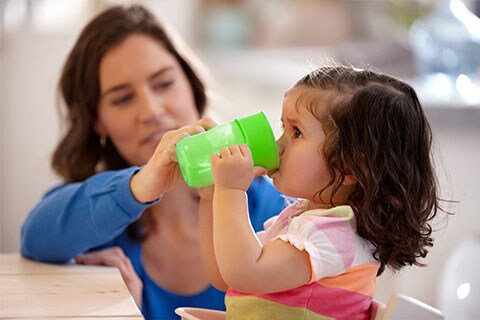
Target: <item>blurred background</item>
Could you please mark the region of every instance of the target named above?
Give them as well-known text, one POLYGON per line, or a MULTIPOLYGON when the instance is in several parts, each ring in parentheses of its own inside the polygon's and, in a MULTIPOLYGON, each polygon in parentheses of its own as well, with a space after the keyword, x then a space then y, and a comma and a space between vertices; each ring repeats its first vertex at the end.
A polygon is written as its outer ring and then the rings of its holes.
MULTIPOLYGON (((447 207, 456 215, 434 221, 436 243, 425 260, 427 267, 408 267, 396 274, 387 271, 378 281, 377 299, 385 303, 392 292, 403 292, 440 308, 446 296, 439 291, 444 288, 448 265, 457 274, 463 274, 462 265, 475 266, 473 261, 452 264, 452 257, 465 242, 478 244, 469 255, 479 258, 480 220, 477 199, 480 195, 478 166, 480 162, 480 49, 480 1, 438 0, 166 0, 149 1, 89 0, 0 0, 0 252, 18 252, 20 226, 28 212, 50 186, 58 180, 49 168, 50 156, 61 132, 56 109, 56 87, 61 67, 80 30, 92 16, 110 5, 134 3, 144 4, 174 28, 205 64, 209 71, 212 100, 210 114, 222 121, 251 114, 261 109, 265 111, 276 133, 280 132, 279 122, 284 91, 302 75, 329 59, 362 67, 370 65, 408 81, 417 89, 432 125, 435 136, 435 163, 443 199, 458 200, 447 207)), ((463 289, 452 288, 452 299, 468 301, 480 290, 478 275, 476 280, 462 280, 463 289)))

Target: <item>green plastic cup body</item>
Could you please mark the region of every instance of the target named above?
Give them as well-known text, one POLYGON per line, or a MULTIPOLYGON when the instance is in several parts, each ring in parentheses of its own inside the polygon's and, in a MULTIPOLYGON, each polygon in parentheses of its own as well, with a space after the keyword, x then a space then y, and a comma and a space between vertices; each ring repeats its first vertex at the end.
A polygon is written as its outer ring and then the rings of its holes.
POLYGON ((211 170, 211 162, 210 158, 212 153, 217 152, 224 146, 243 143, 243 137, 241 131, 235 123, 223 123, 205 132, 185 138, 178 142, 176 147, 177 157, 182 174, 187 185, 193 188, 199 188, 213 184, 213 178, 211 170))
POLYGON ((178 161, 183 177, 187 185, 193 188, 200 188, 213 184, 213 178, 211 170, 211 162, 210 158, 212 153, 218 153, 222 147, 227 147, 233 144, 247 144, 251 151, 254 165, 263 167, 269 170, 278 168, 279 164, 279 156, 274 135, 267 118, 262 111, 253 115, 221 124, 205 132, 182 139, 177 144, 176 149, 178 161))

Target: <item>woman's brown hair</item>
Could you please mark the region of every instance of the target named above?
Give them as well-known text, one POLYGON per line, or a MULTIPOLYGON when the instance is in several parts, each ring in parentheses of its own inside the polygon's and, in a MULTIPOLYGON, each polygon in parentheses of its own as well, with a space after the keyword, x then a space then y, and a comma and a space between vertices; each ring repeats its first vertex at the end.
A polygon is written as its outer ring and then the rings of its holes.
POLYGON ((66 109, 66 119, 67 125, 65 134, 57 146, 52 159, 52 166, 56 173, 62 177, 66 183, 82 181, 98 172, 99 164, 103 170, 123 169, 129 166, 108 139, 104 147, 100 143, 100 138, 93 128, 93 124, 97 119, 97 108, 100 94, 99 77, 99 65, 102 58, 107 51, 120 43, 131 34, 138 33, 146 35, 157 41, 171 54, 177 59, 188 79, 192 88, 197 109, 200 115, 204 112, 207 101, 206 91, 204 83, 193 66, 193 61, 187 57, 185 51, 178 39, 174 39, 152 13, 140 6, 136 5, 130 7, 114 6, 97 15, 81 32, 64 65, 59 83, 59 92, 64 101, 66 109))
MULTIPOLYGON (((391 76, 368 70, 360 70, 350 67, 333 66, 320 68, 300 79, 295 86, 327 91, 333 95, 327 116, 321 119, 327 137, 323 152, 327 160, 332 178, 328 185, 317 193, 320 199, 323 191, 328 187, 338 190, 347 174, 352 174, 358 182, 349 197, 349 204, 355 212, 357 231, 359 235, 373 244, 375 257, 381 264, 379 275, 387 265, 395 271, 406 265, 424 265, 419 259, 427 255, 428 248, 433 245, 431 221, 440 209, 436 177, 431 153, 432 139, 431 129, 415 91, 411 86, 391 76)), ((315 101, 310 98, 309 108, 315 116, 315 101)), ((330 201, 333 205, 333 194, 330 201)))

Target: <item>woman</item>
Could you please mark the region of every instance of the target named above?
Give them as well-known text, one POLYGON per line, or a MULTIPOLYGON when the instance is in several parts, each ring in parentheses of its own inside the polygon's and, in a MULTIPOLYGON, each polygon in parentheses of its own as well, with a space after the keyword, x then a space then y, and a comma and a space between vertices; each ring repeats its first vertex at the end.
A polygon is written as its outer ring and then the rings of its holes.
MULTIPOLYGON (((64 180, 63 184, 50 190, 30 213, 22 227, 21 250, 23 255, 37 260, 60 263, 75 258, 78 263, 112 265, 119 269, 133 297, 147 319, 175 319, 174 309, 179 306, 198 306, 224 310, 224 293, 213 288, 210 284, 201 258, 198 225, 198 192, 187 187, 183 182, 175 157, 175 144, 181 138, 207 130, 216 124, 209 118, 198 120, 205 110, 207 99, 205 86, 185 53, 150 12, 140 6, 124 7, 111 7, 93 19, 81 33, 66 62, 60 79, 59 88, 66 107, 66 132, 53 154, 52 167, 64 180)), ((267 180, 259 176, 249 190, 249 204, 253 226, 257 231, 268 217, 279 212, 285 202, 267 180)))

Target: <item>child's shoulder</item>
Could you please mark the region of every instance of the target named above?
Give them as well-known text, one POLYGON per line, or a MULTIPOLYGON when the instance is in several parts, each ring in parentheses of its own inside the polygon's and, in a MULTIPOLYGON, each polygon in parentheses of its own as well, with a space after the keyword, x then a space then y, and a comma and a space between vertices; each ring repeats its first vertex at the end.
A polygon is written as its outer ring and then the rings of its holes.
POLYGON ((326 209, 314 209, 305 211, 300 215, 303 216, 315 216, 320 217, 339 218, 343 220, 352 220, 354 216, 354 213, 352 208, 348 205, 340 205, 342 206, 337 206, 332 208, 326 209))

